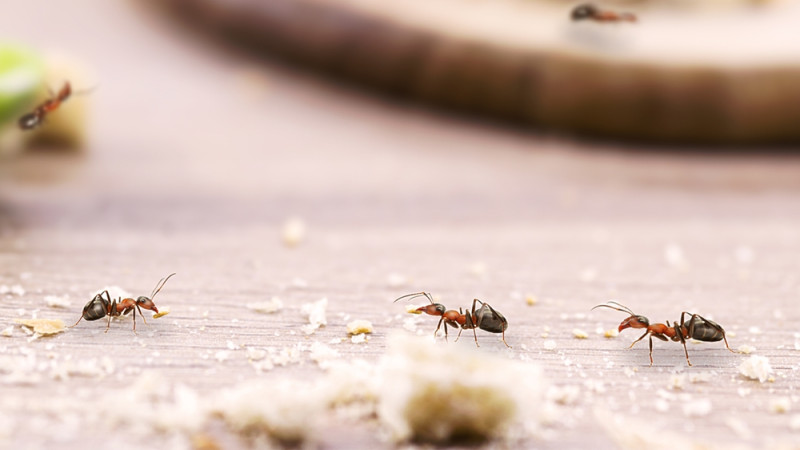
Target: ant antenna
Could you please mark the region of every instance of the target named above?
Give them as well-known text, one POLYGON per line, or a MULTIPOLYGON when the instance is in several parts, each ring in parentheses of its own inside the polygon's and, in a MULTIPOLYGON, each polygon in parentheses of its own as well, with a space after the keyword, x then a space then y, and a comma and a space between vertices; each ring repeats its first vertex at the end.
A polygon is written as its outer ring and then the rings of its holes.
POLYGON ((150 297, 151 301, 155 296, 163 287, 166 283, 170 277, 174 276, 177 273, 172 273, 166 277, 161 279, 156 285, 153 292, 150 297))
POLYGON ((631 309, 615 301, 609 301, 604 304, 598 305, 590 309, 593 310, 600 307, 604 307, 622 312, 628 313, 632 316, 636 315, 631 309))
POLYGON ((411 299, 419 297, 424 296, 432 303, 430 304, 435 304, 430 294, 426 292, 422 291, 424 292, 413 293, 402 296, 396 299, 394 302, 396 302, 402 299, 411 299))

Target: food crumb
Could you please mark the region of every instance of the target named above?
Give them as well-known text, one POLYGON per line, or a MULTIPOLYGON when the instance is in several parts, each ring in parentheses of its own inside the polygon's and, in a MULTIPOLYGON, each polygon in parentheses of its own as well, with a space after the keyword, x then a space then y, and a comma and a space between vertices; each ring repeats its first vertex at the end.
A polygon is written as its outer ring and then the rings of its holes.
POLYGON ((751 379, 756 379, 762 383, 768 380, 772 371, 772 370, 768 357, 753 355, 743 361, 739 366, 739 371, 741 375, 751 379))
POLYGON ((306 224, 302 219, 294 217, 287 220, 284 224, 282 234, 284 244, 289 247, 294 247, 301 243, 304 239, 306 234, 306 224))
POLYGON ((576 328, 572 330, 573 336, 578 339, 587 339, 588 335, 586 331, 576 328))
POLYGON ((328 304, 328 299, 323 297, 320 301, 315 302, 302 305, 301 309, 302 313, 307 315, 308 317, 309 324, 305 325, 301 327, 304 333, 308 335, 312 334, 319 328, 327 324, 326 311, 328 304))
POLYGON ((56 307, 67 308, 71 306, 71 302, 68 299, 68 295, 62 296, 57 296, 49 295, 44 297, 46 304, 51 307, 56 307))
POLYGON ((154 314, 152 318, 157 319, 164 316, 169 314, 170 312, 170 307, 168 306, 164 306, 160 308, 158 313, 154 314))
POLYGON ((604 332, 604 337, 607 338, 614 338, 618 336, 620 334, 619 333, 618 329, 609 329, 604 332))
POLYGON ((791 409, 791 399, 788 397, 778 397, 770 400, 769 407, 771 412, 780 414, 789 412, 791 409))
POLYGON ((536 296, 532 295, 528 295, 525 300, 527 305, 529 306, 533 306, 537 304, 538 302, 538 300, 536 296))
POLYGON ((708 399, 702 399, 698 400, 690 401, 683 404, 683 414, 689 417, 694 417, 705 416, 711 413, 712 407, 712 402, 708 399))
POLYGON ((687 378, 686 374, 681 373, 679 374, 672 374, 670 378, 668 387, 671 389, 683 389, 687 378))
POLYGON ((750 354, 755 351, 756 351, 756 348, 752 346, 745 344, 742 345, 737 348, 737 352, 744 354, 750 354))
POLYGON ((246 305, 247 308, 255 311, 260 313, 269 314, 274 313, 282 309, 283 305, 282 301, 276 297, 272 297, 269 301, 250 303, 246 305))
POLYGON ((546 340, 545 342, 544 340, 543 347, 547 350, 551 350, 549 351, 555 350, 555 349, 557 345, 555 341, 553 340, 546 340))
POLYGON ((12 337, 13 327, 14 326, 10 326, 0 331, 0 336, 7 337, 12 337))
POLYGON ((371 322, 367 320, 358 319, 350 322, 347 325, 347 330, 348 334, 355 335, 369 333, 373 333, 373 326, 371 322))
POLYGON ((353 335, 351 338, 351 342, 355 344, 365 343, 367 342, 367 338, 366 334, 361 334, 353 335))
POLYGON ((53 335, 64 331, 65 327, 64 323, 59 319, 15 319, 15 322, 31 329, 38 335, 53 335))

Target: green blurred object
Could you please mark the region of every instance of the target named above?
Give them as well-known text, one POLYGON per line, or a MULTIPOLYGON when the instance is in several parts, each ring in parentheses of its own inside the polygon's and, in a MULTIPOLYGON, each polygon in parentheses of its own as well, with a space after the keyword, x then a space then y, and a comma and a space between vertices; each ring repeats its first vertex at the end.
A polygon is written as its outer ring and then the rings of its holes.
POLYGON ((0 128, 15 121, 32 106, 37 96, 38 90, 44 86, 44 78, 45 74, 43 61, 35 52, 20 46, 4 44, 0 43, 0 128))

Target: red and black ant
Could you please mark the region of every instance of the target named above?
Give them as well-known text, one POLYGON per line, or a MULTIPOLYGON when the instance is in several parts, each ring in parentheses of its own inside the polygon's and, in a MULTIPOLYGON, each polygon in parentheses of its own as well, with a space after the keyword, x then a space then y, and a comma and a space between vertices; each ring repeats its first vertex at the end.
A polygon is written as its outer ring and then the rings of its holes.
POLYGON ((135 300, 131 298, 112 300, 111 299, 107 289, 97 295, 85 305, 82 315, 76 323, 69 328, 76 326, 83 319, 89 321, 93 321, 107 316, 108 320, 107 327, 105 331, 107 333, 110 326, 111 317, 117 317, 121 315, 126 315, 133 311, 133 330, 135 334, 136 322, 136 312, 137 308, 146 325, 147 323, 145 317, 142 312, 141 308, 147 309, 159 313, 152 299, 163 287, 169 278, 176 274, 173 273, 158 282, 150 297, 140 296, 135 300))
POLYGON ((674 322, 671 326, 668 320, 666 324, 656 323, 651 325, 646 317, 636 314, 627 307, 616 302, 610 301, 605 304, 595 306, 592 310, 602 307, 612 309, 630 314, 630 316, 622 321, 618 328, 619 332, 627 328, 645 328, 646 332, 631 344, 630 348, 649 334, 650 362, 651 367, 653 363, 652 353, 653 347, 652 337, 655 337, 664 341, 672 340, 683 344, 688 365, 691 366, 686 345, 686 339, 694 339, 699 341, 712 342, 723 340, 728 350, 737 353, 729 347, 724 329, 718 324, 697 314, 686 312, 681 313, 680 323, 674 322), (685 319, 686 315, 691 316, 687 323, 685 319))
POLYGON ((504 339, 504 332, 508 326, 507 319, 488 304, 478 299, 473 300, 471 311, 462 312, 461 308, 457 311, 448 309, 442 304, 434 302, 430 294, 425 292, 404 295, 395 300, 396 302, 402 299, 411 299, 422 296, 426 297, 432 303, 415 310, 419 312, 441 317, 434 334, 435 337, 444 322, 445 339, 448 338, 447 325, 459 329, 456 341, 460 338, 463 329, 473 329, 476 346, 479 346, 475 329, 479 328, 487 332, 502 333, 501 338, 503 342, 507 347, 511 348, 504 339), (476 310, 477 303, 481 303, 481 307, 476 310))
POLYGON ((72 93, 70 82, 65 82, 60 91, 56 94, 51 93, 51 97, 39 105, 31 112, 22 116, 18 122, 20 128, 24 130, 30 130, 36 128, 44 123, 45 117, 50 113, 54 111, 65 101, 69 98, 72 93))
POLYGON ((617 13, 610 11, 602 10, 593 4, 589 3, 585 3, 577 6, 572 10, 571 17, 573 21, 584 20, 593 20, 599 22, 621 22, 625 21, 630 22, 637 22, 637 17, 631 13, 617 13))

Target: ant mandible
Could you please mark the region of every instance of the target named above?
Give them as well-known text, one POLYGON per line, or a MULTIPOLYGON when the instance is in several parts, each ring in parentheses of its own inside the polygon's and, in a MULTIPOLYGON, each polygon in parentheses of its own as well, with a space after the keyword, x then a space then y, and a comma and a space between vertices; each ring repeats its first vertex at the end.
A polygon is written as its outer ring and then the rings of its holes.
POLYGON ((97 295, 85 305, 81 316, 78 320, 71 328, 76 326, 83 319, 89 321, 93 321, 108 316, 107 327, 105 331, 107 333, 110 326, 111 317, 117 317, 121 315, 126 315, 133 311, 133 328, 134 334, 136 327, 136 312, 137 308, 139 312, 146 325, 147 323, 145 317, 142 312, 141 308, 147 309, 159 313, 152 299, 163 287, 169 278, 176 274, 172 273, 158 282, 150 297, 140 296, 135 300, 131 298, 127 298, 118 300, 111 300, 107 289, 97 295))
POLYGON ((434 334, 435 337, 444 322, 445 338, 448 339, 447 325, 459 329, 456 343, 464 329, 472 329, 476 345, 479 347, 476 330, 478 328, 488 332, 501 333, 501 338, 506 347, 511 348, 505 341, 504 333, 508 326, 507 319, 488 304, 478 299, 473 300, 471 311, 462 312, 461 308, 457 311, 448 309, 442 304, 434 302, 430 294, 425 292, 419 292, 402 296, 395 300, 396 302, 402 299, 411 299, 422 296, 426 297, 432 304, 420 307, 415 311, 441 317, 434 334), (481 304, 480 308, 476 310, 477 303, 481 304))
POLYGON ((65 82, 64 85, 59 92, 54 96, 51 91, 51 97, 39 105, 31 112, 22 116, 18 122, 20 128, 24 130, 30 130, 36 128, 44 123, 46 115, 56 110, 61 104, 69 98, 72 93, 70 82, 65 82))
POLYGON ((691 366, 686 345, 686 339, 694 339, 699 341, 712 342, 724 340, 727 349, 732 352, 737 353, 729 347, 723 328, 718 324, 697 314, 682 311, 680 322, 673 322, 672 326, 667 320, 666 324, 658 323, 650 324, 648 318, 636 314, 627 307, 614 301, 610 301, 605 304, 594 306, 592 310, 602 307, 612 309, 630 314, 630 316, 622 321, 618 328, 619 332, 627 328, 646 328, 645 333, 631 344, 629 349, 649 334, 650 362, 651 367, 653 363, 652 351, 653 347, 653 337, 666 341, 670 340, 683 343, 687 364, 691 366), (688 322, 684 319, 686 315, 691 316, 688 322))
POLYGON ((596 6, 590 3, 586 3, 577 6, 572 10, 571 17, 573 21, 575 21, 587 19, 599 22, 620 22, 624 21, 633 22, 637 22, 637 17, 631 13, 617 13, 600 9, 596 6))

